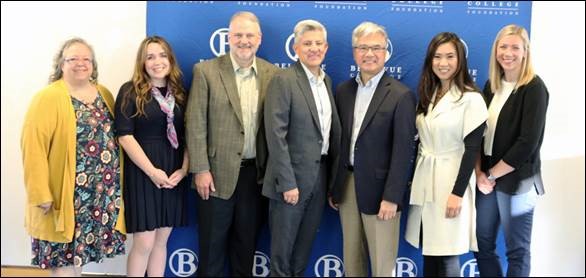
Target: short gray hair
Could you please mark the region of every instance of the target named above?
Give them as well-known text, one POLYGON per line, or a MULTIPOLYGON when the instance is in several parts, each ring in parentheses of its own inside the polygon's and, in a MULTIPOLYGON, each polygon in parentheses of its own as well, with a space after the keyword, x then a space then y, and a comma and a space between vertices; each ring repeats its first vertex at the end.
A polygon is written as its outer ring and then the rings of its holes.
POLYGON ((231 17, 229 25, 231 26, 233 22, 234 21, 238 18, 243 18, 248 20, 251 22, 256 23, 259 27, 259 33, 261 33, 260 22, 258 18, 254 13, 247 11, 238 11, 231 17))
POLYGON ((53 62, 53 71, 49 78, 49 84, 60 79, 63 77, 63 73, 62 66, 64 62, 64 51, 70 47, 75 44, 81 44, 86 46, 90 50, 92 62, 92 66, 93 70, 90 78, 90 82, 97 84, 98 76, 98 67, 94 51, 91 45, 87 43, 84 39, 78 37, 74 37, 64 42, 55 56, 53 62))
POLYGON ((365 36, 366 36, 377 33, 383 35, 385 40, 385 46, 386 46, 388 38, 388 36, 386 32, 384 27, 375 23, 367 21, 360 23, 353 31, 352 36, 352 46, 355 47, 359 38, 365 36))
POLYGON ((327 43, 327 32, 325 27, 319 22, 315 20, 307 19, 308 20, 303 20, 297 23, 294 28, 294 43, 297 44, 304 33, 308 31, 323 31, 324 37, 324 39, 327 43))

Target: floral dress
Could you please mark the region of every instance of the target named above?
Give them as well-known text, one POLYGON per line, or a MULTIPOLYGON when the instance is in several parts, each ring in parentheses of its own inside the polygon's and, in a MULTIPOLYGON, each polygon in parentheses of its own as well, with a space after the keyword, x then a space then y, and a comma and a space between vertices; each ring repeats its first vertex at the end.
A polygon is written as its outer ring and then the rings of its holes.
POLYGON ((77 121, 76 173, 74 194, 75 228, 73 241, 69 243, 58 243, 32 238, 32 265, 38 265, 42 268, 52 268, 70 266, 80 267, 90 262, 101 262, 104 257, 110 258, 125 253, 124 245, 125 235, 115 230, 121 200, 119 151, 114 135, 113 118, 109 112, 102 97, 99 93, 93 104, 86 104, 72 97, 72 101, 77 121))

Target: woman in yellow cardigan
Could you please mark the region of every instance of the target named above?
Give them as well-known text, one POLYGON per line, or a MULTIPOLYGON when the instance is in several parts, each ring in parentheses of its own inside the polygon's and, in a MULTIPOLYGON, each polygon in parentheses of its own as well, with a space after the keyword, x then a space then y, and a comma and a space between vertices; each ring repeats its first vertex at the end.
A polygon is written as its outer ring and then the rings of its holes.
POLYGON ((120 169, 120 151, 114 135, 113 98, 108 90, 97 83, 97 66, 93 49, 82 39, 74 38, 65 42, 55 58, 54 72, 50 78, 50 84, 39 92, 33 99, 26 116, 21 139, 27 200, 25 225, 32 238, 32 264, 51 269, 53 276, 81 276, 82 266, 90 262, 101 262, 103 258, 123 254, 125 237, 120 169))

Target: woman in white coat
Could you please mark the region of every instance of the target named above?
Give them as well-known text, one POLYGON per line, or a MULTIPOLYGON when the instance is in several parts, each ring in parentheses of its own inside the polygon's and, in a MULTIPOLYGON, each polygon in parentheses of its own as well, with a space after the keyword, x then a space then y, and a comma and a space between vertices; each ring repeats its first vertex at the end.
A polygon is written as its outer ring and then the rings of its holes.
POLYGON ((459 255, 477 249, 475 233, 475 209, 474 205, 475 181, 471 179, 476 159, 479 151, 487 117, 487 109, 483 98, 468 73, 464 47, 458 36, 454 33, 444 32, 435 36, 429 44, 418 88, 419 96, 416 123, 420 141, 416 167, 412 187, 406 235, 406 240, 416 248, 421 244, 424 257, 424 276, 459 276, 459 255))

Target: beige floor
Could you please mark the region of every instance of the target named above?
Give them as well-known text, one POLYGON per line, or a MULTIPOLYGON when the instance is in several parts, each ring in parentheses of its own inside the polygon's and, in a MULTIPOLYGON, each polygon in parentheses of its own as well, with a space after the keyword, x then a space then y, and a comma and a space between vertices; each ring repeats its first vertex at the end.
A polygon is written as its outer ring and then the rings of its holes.
MULTIPOLYGON (((50 277, 51 273, 50 270, 43 270, 36 267, 12 266, 2 266, 1 271, 1 277, 50 277)), ((125 277, 123 276, 111 275, 105 274, 83 273, 82 276, 85 277, 125 277)))
POLYGON ((2 266, 1 271, 1 276, 4 277, 50 277, 50 271, 48 270, 42 270, 38 268, 34 267, 11 266, 2 266))

